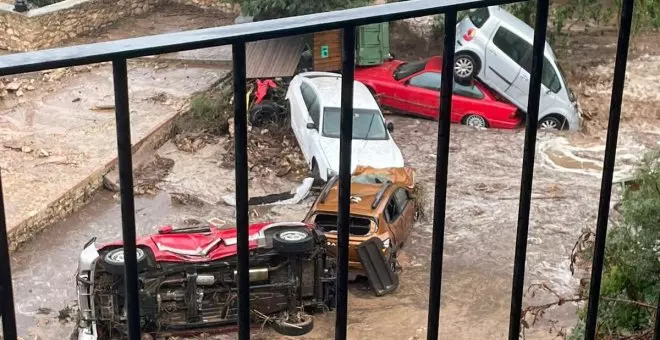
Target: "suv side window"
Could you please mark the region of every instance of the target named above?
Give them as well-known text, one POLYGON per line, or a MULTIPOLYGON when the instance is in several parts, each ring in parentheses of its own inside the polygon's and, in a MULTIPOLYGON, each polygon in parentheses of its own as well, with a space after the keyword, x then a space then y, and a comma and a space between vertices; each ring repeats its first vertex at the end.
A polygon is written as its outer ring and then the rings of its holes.
POLYGON ((404 210, 409 200, 408 191, 402 188, 399 188, 394 194, 394 198, 398 207, 398 209, 401 213, 404 210))
POLYGON ((441 85, 441 74, 433 72, 425 72, 412 77, 409 81, 409 85, 436 91, 440 91, 441 85))
POLYGON ((388 223, 392 223, 393 222, 400 216, 401 212, 397 203, 395 199, 395 198, 394 194, 390 199, 384 211, 386 219, 388 223))
POLYGON ((531 54, 532 49, 532 45, 509 30, 500 26, 493 38, 493 43, 504 53, 517 63, 517 64, 526 69, 531 68, 531 63, 528 65, 527 59, 531 61, 527 56, 531 54))

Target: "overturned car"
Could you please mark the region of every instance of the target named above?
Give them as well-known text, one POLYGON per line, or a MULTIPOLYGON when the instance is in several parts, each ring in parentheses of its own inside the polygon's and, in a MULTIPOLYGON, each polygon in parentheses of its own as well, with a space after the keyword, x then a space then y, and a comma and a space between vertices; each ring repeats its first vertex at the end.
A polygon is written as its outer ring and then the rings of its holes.
MULTIPOLYGON (((237 319, 237 264, 236 229, 206 224, 200 226, 176 229, 169 226, 161 227, 157 234, 137 238, 137 251, 141 328, 143 333, 156 337, 212 330, 235 324, 237 319)), ((335 264, 331 258, 326 256, 326 239, 322 232, 317 231, 310 225, 298 222, 252 224, 249 228, 250 262, 249 276, 250 280, 251 316, 254 322, 267 323, 276 331, 285 335, 302 335, 312 330, 313 320, 308 313, 327 310, 334 307, 335 264)), ((125 338, 127 330, 127 313, 124 283, 124 255, 121 241, 97 247, 93 238, 85 246, 80 256, 76 280, 80 312, 78 340, 117 339, 125 338)))

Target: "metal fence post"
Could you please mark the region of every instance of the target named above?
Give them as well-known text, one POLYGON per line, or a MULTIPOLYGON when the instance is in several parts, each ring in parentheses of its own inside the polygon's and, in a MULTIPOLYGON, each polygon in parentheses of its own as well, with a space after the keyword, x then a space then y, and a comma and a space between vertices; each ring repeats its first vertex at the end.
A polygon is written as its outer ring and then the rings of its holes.
POLYGON ((515 340, 519 339, 522 302, 524 287, 525 268, 532 190, 536 142, 537 134, 542 74, 549 7, 549 0, 537 0, 537 6, 533 45, 532 67, 530 76, 530 80, 523 157, 516 239, 509 325, 509 340, 515 340))
POLYGON ((236 218, 238 262, 238 323, 239 331, 238 338, 242 340, 248 340, 250 336, 250 320, 249 243, 248 178, 247 127, 246 75, 246 44, 241 42, 232 44, 234 107, 235 145, 235 175, 236 197, 236 218))
POLYGON ((633 0, 624 0, 621 9, 620 24, 612 89, 608 127, 602 177, 593 257, 585 333, 585 340, 594 340, 596 335, 598 308, 604 256, 612 186, 619 126, 625 81, 625 77, 633 12, 633 0))
POLYGON ((337 291, 335 340, 343 340, 347 338, 348 290, 348 258, 350 211, 351 156, 352 144, 353 118, 353 103, 355 60, 355 51, 356 31, 355 26, 350 25, 343 28, 342 37, 342 77, 341 100, 340 139, 339 185, 338 227, 337 232, 338 236, 337 265, 338 269, 337 276, 337 291))
POLYGON ((437 340, 439 332, 439 317, 441 302, 441 293, 446 208, 446 199, 451 118, 452 99, 454 76, 453 69, 455 49, 457 11, 450 11, 444 14, 445 18, 444 46, 441 85, 439 118, 438 122, 436 167, 434 201, 433 230, 431 252, 431 270, 429 294, 429 301, 427 326, 427 340, 437 340))
POLYGON ((17 336, 15 312, 11 269, 8 245, 7 228, 4 206, 4 199, 2 187, 1 168, 0 170, 0 261, 2 262, 0 265, 0 316, 2 319, 2 325, 3 333, 0 337, 9 340, 16 340, 17 336))
POLYGON ((112 62, 116 118, 117 144, 121 202, 122 233, 124 254, 126 299, 128 318, 128 340, 140 340, 140 321, 138 276, 136 246, 135 210, 132 165, 132 149, 130 127, 130 121, 129 100, 126 59, 117 59, 112 62))

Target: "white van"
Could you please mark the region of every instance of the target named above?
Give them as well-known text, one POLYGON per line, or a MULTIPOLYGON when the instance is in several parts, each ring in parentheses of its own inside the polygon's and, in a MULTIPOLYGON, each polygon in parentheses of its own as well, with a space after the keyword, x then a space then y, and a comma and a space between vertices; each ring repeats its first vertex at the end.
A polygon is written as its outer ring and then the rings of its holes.
MULTIPOLYGON (((510 13, 498 6, 491 6, 473 10, 462 20, 457 25, 456 51, 454 65, 454 73, 457 81, 466 81, 476 77, 518 107, 522 112, 527 112, 527 106, 532 58, 532 48, 534 32, 531 27, 510 13)), ((539 117, 539 128, 544 129, 567 129, 576 130, 580 128, 581 122, 578 104, 574 94, 568 85, 561 69, 556 62, 556 56, 547 42, 545 46, 539 117)))

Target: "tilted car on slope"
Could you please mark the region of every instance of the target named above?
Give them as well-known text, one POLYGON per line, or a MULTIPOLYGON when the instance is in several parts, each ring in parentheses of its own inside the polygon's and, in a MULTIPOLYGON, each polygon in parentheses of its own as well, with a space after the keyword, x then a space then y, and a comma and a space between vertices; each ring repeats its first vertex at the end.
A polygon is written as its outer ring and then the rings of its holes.
MULTIPOLYGON (((137 251, 141 329, 143 333, 153 337, 166 336, 182 331, 207 330, 235 324, 237 316, 237 241, 235 228, 220 228, 210 224, 192 228, 174 229, 170 226, 161 227, 157 234, 137 238, 137 251)), ((287 335, 301 335, 311 331, 314 321, 307 312, 332 308, 334 303, 334 260, 326 257, 326 237, 310 225, 298 222, 252 224, 249 228, 250 267, 249 271, 251 305, 253 321, 267 322, 278 332, 287 335)), ((98 246, 93 238, 85 246, 80 255, 76 281, 80 311, 78 340, 115 339, 125 338, 127 329, 126 296, 124 286, 124 254, 121 241, 98 246)))
MULTIPOLYGON (((534 29, 498 5, 471 10, 469 14, 457 24, 456 49, 454 64, 454 75, 460 83, 476 77, 523 111, 527 111, 532 62, 532 53, 534 29)), ((544 129, 562 129, 579 130, 581 123, 580 108, 575 95, 568 85, 566 78, 550 45, 546 41, 544 52, 539 109, 539 128, 544 129)))
MULTIPOLYGON (((438 119, 440 112, 440 93, 442 70, 442 58, 436 56, 424 60, 409 62, 398 60, 387 61, 381 65, 356 69, 355 79, 365 84, 378 98, 380 104, 393 110, 432 119, 438 119)), ((495 95, 479 82, 469 85, 464 85, 454 82, 453 87, 452 105, 450 118, 452 122, 478 127, 486 127, 511 129, 520 125, 521 119, 517 108, 509 103, 498 101, 495 95)))
MULTIPOLYGON (((339 169, 339 155, 341 80, 341 74, 322 72, 307 72, 296 75, 290 83, 286 96, 290 106, 291 118, 291 126, 295 136, 315 178, 325 181, 337 174, 339 169)), ((380 168, 404 166, 404 160, 400 150, 389 133, 394 129, 392 123, 386 124, 377 102, 364 85, 356 81, 354 85, 352 159, 351 172, 358 164, 380 168)))
MULTIPOLYGON (((349 271, 353 277, 364 274, 362 265, 358 257, 357 247, 374 236, 382 241, 384 254, 392 270, 396 272, 396 252, 403 247, 412 229, 416 213, 412 192, 414 188, 414 169, 406 167, 377 169, 370 167, 358 166, 351 178, 351 200, 349 234, 349 271)), ((338 184, 337 177, 333 177, 326 185, 304 219, 306 223, 314 224, 325 233, 328 243, 329 254, 336 255, 337 247, 338 193, 338 184)))

